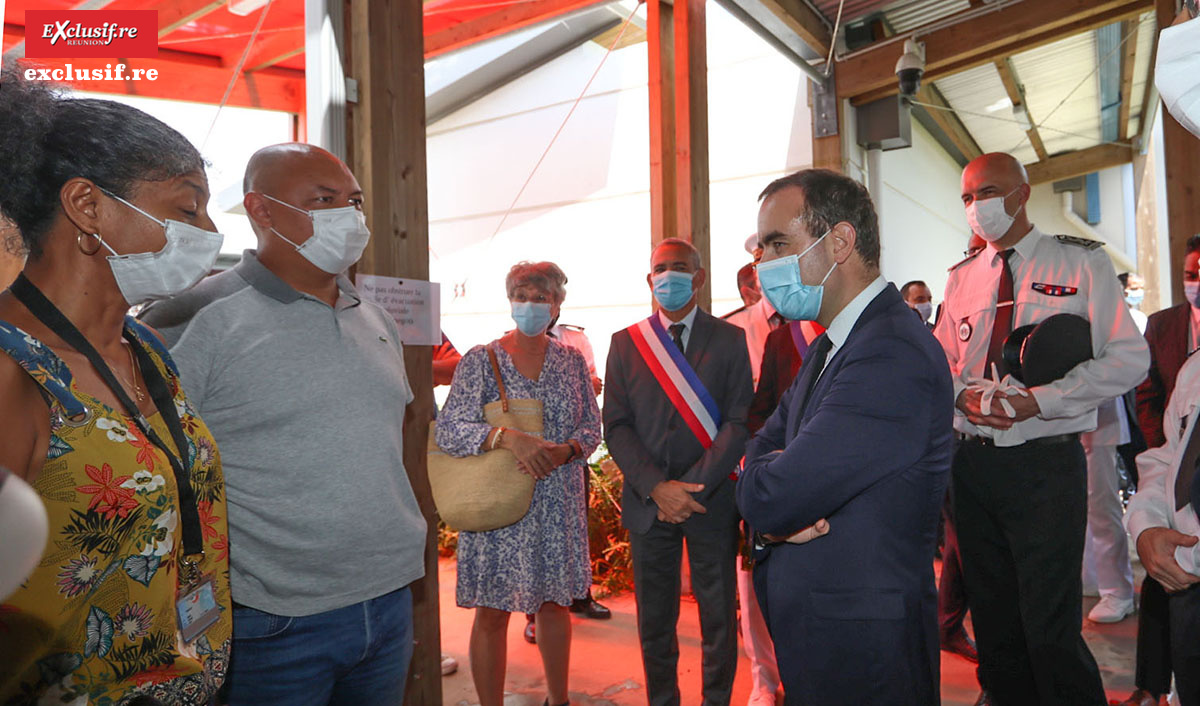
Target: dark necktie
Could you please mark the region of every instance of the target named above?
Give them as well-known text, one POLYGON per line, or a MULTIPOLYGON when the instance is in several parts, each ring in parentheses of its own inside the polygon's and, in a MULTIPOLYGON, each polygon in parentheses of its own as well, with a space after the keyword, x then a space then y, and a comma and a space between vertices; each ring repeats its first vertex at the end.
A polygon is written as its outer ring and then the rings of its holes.
POLYGON ((1176 510, 1180 510, 1190 502, 1193 502, 1193 509, 1200 517, 1200 507, 1196 503, 1193 496, 1197 491, 1197 483, 1200 479, 1196 472, 1197 463, 1200 459, 1200 423, 1192 431, 1190 435, 1176 475, 1175 486, 1174 484, 1176 510))
POLYGON ((804 400, 799 411, 801 416, 807 407, 816 383, 823 370, 828 354, 832 347, 832 340, 823 332, 813 343, 809 350, 809 357, 804 361, 804 365, 811 366, 812 372, 806 387, 804 400))
POLYGON ((1008 249, 999 253, 1003 261, 999 283, 994 325, 991 334, 984 374, 987 379, 992 379, 992 365, 994 362, 1001 378, 1008 372, 1003 356, 1003 345, 1012 330, 1014 303, 1013 278, 1009 260, 1014 251, 1008 249))
POLYGON ((670 334, 680 352, 684 352, 684 345, 682 337, 686 325, 680 323, 670 325, 669 330, 670 334))
POLYGON ((771 330, 778 328, 786 323, 785 319, 778 313, 773 313, 768 319, 769 326, 771 330))

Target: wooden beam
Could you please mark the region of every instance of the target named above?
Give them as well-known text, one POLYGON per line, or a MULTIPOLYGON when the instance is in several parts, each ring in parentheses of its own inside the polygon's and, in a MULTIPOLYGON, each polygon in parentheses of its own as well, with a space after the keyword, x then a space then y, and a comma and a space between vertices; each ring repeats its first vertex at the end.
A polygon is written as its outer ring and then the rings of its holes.
POLYGON ((245 63, 245 73, 263 70, 280 62, 304 52, 305 48, 305 37, 303 28, 298 28, 259 36, 256 41, 245 63))
MULTIPOLYGON (((357 270, 363 273, 423 280, 429 280, 428 220, 424 80, 421 0, 343 0, 350 8, 348 28, 350 75, 358 81, 358 103, 347 106, 353 139, 347 140, 352 168, 364 190, 366 216, 373 235, 357 270)), ((442 704, 437 547, 437 515, 428 482, 426 452, 429 424, 434 413, 431 346, 405 345, 405 368, 415 396, 407 410, 403 429, 405 470, 426 522, 425 576, 411 585, 413 601, 414 649, 404 704, 442 704)))
MULTIPOLYGON (((706 23, 704 0, 648 0, 647 34, 648 38, 650 108, 651 246, 675 236, 689 241, 700 251, 703 267, 710 269, 709 157, 708 140, 706 23)), ((706 281, 697 301, 706 311, 711 305, 711 283, 706 281)))
POLYGON ((1040 162, 1048 159, 1048 154, 1037 130, 1037 125, 1033 116, 1029 111, 1024 95, 1023 86, 1018 82, 1015 69, 1009 58, 998 59, 994 62, 1013 107, 1023 106, 1031 126, 1026 133, 1040 162))
POLYGON ((941 107, 941 109, 928 109, 927 113, 963 156, 969 161, 981 155, 982 151, 973 137, 941 93, 932 82, 925 82, 917 92, 917 98, 920 102, 941 107))
MULTIPOLYGON (((1200 210, 1195 207, 1200 201, 1200 141, 1182 126, 1164 108, 1162 117, 1165 188, 1170 260, 1171 290, 1175 304, 1183 301, 1182 273, 1187 239, 1200 232, 1200 210)), ((1174 0, 1158 0, 1156 4, 1157 31, 1172 24, 1176 13, 1174 0)))
POLYGON ((1054 156, 1038 162, 1025 165, 1031 185, 1062 180, 1087 174, 1131 162, 1133 158, 1133 151, 1128 145, 1102 144, 1094 147, 1054 156))
POLYGON ((1149 140, 1151 125, 1146 125, 1146 118, 1158 108, 1158 93, 1153 79, 1156 66, 1157 46, 1159 31, 1155 30, 1151 34, 1150 46, 1148 48, 1149 63, 1143 89, 1143 97, 1139 117, 1138 133, 1149 140))
MULTIPOLYGON (((818 120, 817 109, 817 102, 814 97, 814 84, 810 81, 805 81, 808 86, 808 96, 813 134, 812 139, 812 167, 820 169, 828 169, 845 174, 845 157, 842 140, 845 127, 845 112, 842 108, 840 99, 834 101, 832 110, 836 113, 834 117, 837 127, 836 134, 819 137, 816 133, 818 120)), ((833 75, 833 81, 839 80, 839 70, 835 64, 833 75)))
MULTIPOLYGON (((1153 0, 1025 0, 1017 3, 918 37, 926 46, 926 68, 923 81, 929 81, 1006 57, 1111 23, 1131 18, 1149 9, 1153 0)), ((897 39, 881 46, 854 54, 840 62, 843 79, 838 82, 838 96, 851 98, 856 105, 898 93, 894 67, 903 50, 903 43, 897 39)))
POLYGON ((220 9, 226 5, 226 0, 169 0, 162 3, 156 8, 159 14, 159 39, 163 38, 178 29, 220 9))
POLYGON ((1125 20, 1121 26, 1121 36, 1128 39, 1124 42, 1121 61, 1121 72, 1120 103, 1118 119, 1118 141, 1125 142, 1128 138, 1128 126, 1131 110, 1135 64, 1138 39, 1136 30, 1138 25, 1137 20, 1125 20))
POLYGON ((794 32, 801 40, 822 57, 827 57, 832 42, 830 29, 821 16, 802 0, 759 0, 764 7, 794 32))
MULTIPOLYGON (((427 59, 478 41, 543 21, 595 4, 598 0, 524 0, 450 26, 433 32, 424 37, 424 54, 427 59)), ((425 5, 426 10, 436 12, 441 3, 435 1, 425 5)))

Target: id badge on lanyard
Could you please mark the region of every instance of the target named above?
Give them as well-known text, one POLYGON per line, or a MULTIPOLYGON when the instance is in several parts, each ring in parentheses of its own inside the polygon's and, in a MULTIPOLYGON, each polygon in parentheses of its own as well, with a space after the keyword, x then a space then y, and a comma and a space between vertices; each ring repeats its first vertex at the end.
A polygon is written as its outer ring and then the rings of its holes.
POLYGON ((155 364, 130 330, 126 329, 123 334, 135 354, 155 406, 171 433, 176 449, 172 450, 158 435, 118 381, 105 360, 73 323, 22 273, 10 287, 10 291, 43 324, 88 360, 144 435, 167 457, 175 477, 178 495, 182 535, 175 606, 184 643, 191 643, 218 620, 221 612, 216 600, 214 579, 212 575, 200 575, 199 565, 204 556, 202 533, 197 505, 186 463, 188 443, 168 386, 155 364))

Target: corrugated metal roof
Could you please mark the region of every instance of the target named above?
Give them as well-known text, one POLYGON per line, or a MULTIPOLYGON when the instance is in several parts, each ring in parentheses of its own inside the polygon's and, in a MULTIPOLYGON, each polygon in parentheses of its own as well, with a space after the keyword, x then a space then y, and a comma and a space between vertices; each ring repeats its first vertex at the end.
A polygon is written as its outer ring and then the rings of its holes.
MULTIPOLYGON (((842 25, 862 18, 875 12, 882 12, 894 31, 899 34, 941 19, 969 8, 970 0, 845 0, 842 17, 842 25)), ((814 0, 812 4, 826 17, 831 24, 836 20, 840 0, 814 0)))
POLYGON ((1037 161, 1036 154, 1026 138, 1025 133, 1013 117, 1012 107, 995 65, 987 64, 935 81, 937 87, 984 152, 1000 151, 1009 152, 1024 163, 1037 161))
POLYGON ((1095 32, 1089 31, 1013 56, 1012 61, 1019 80, 1024 84, 1029 113, 1039 128, 1039 133, 1049 155, 1094 146, 1101 141, 1100 101, 1095 32))
POLYGON ((900 0, 885 7, 883 11, 888 22, 897 34, 901 34, 936 21, 942 20, 949 16, 970 8, 970 0, 900 0))

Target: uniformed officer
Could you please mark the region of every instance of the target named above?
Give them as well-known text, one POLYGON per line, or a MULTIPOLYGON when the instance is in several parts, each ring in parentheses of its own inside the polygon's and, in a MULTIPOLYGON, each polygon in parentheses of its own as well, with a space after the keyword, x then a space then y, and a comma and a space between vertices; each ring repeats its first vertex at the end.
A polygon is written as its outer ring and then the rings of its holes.
POLYGON ((1081 635, 1081 565, 1086 523, 1086 465, 1079 434, 1096 428, 1096 406, 1133 388, 1147 373, 1149 353, 1127 310, 1113 267, 1097 241, 1042 233, 1029 220, 1025 207, 1031 193, 1024 167, 1009 154, 991 152, 968 163, 962 177, 962 196, 971 230, 989 244, 951 269, 944 299, 944 312, 934 332, 946 352, 955 381, 956 408, 955 425, 960 440, 952 470, 962 563, 978 645, 980 682, 996 704, 1083 704, 1100 706, 1106 702, 1097 666, 1081 635), (1014 328, 1039 322, 1058 313, 1074 313, 1089 320, 1094 358, 1079 365, 1058 381, 1027 389, 1007 377, 1002 344, 1014 328), (985 406, 983 391, 993 379, 1003 390, 985 406))

